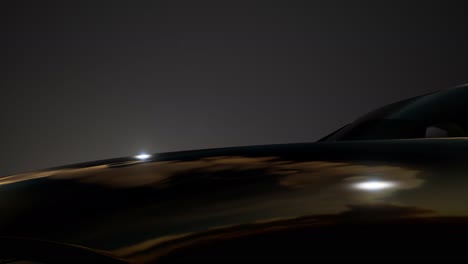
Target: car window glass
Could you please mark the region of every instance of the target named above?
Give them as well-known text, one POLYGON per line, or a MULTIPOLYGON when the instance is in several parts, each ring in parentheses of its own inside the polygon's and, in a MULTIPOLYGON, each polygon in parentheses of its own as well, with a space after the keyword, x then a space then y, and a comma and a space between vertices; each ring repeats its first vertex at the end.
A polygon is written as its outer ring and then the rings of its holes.
POLYGON ((468 137, 468 102, 468 87, 462 87, 460 88, 450 89, 422 96, 409 99, 388 105, 374 111, 358 119, 347 127, 325 139, 325 141, 371 140, 386 139, 436 138, 453 137, 468 137))

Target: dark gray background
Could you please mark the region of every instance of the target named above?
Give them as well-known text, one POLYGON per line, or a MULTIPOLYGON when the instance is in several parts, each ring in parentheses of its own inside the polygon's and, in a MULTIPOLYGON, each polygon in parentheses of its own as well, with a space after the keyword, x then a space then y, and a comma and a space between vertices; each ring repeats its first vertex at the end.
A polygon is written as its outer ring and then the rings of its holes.
POLYGON ((0 175, 83 161, 132 155, 141 151, 156 152, 242 145, 314 141, 375 107, 405 98, 468 82, 467 8, 452 1, 431 2, 397 1, 295 1, 171 1, 111 1, 107 2, 61 1, 18 1, 2 6, 1 73, 0 116, 1 120, 0 152, 0 175))

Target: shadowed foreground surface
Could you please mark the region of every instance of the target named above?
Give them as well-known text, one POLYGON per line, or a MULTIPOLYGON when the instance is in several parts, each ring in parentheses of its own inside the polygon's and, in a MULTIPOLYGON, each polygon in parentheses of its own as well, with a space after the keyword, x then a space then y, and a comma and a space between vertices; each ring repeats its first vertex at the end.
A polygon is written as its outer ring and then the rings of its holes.
POLYGON ((334 142, 244 147, 156 154, 144 161, 131 158, 124 158, 80 164, 0 178, 0 233, 2 237, 28 239, 27 243, 11 243, 9 239, 3 241, 0 251, 4 258, 20 257, 50 263, 73 260, 116 263, 121 262, 152 263, 156 261, 166 262, 186 260, 286 260, 317 259, 321 260, 376 259, 453 259, 466 258, 463 248, 467 241, 468 192, 466 192, 468 158, 466 152, 468 141, 460 138, 446 139, 334 142), (382 188, 372 189, 374 183, 381 183, 382 188))

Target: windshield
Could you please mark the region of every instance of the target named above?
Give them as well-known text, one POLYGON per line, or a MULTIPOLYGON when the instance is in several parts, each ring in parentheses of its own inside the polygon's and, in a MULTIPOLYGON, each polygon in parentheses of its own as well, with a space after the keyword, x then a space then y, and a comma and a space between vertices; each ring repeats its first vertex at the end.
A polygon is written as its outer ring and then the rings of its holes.
POLYGON ((389 105, 376 110, 358 119, 354 122, 320 141, 374 140, 383 139, 435 138, 444 137, 464 137, 468 136, 468 87, 461 87, 441 91, 434 93, 409 99, 389 105))

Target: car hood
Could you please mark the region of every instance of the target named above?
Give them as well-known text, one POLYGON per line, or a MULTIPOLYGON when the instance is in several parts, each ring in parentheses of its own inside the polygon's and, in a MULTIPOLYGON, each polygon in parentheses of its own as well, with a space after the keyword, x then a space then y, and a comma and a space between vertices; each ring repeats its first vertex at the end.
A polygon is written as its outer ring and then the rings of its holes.
POLYGON ((292 144, 230 148, 155 154, 147 160, 123 158, 78 164, 0 178, 0 235, 55 241, 100 250, 124 259, 153 258, 166 254, 171 244, 218 238, 224 234, 235 236, 246 233, 245 228, 253 232, 283 227, 322 223, 415 218, 465 216, 468 210, 459 198, 466 196, 461 184, 465 183, 466 157, 458 155, 468 146, 466 140, 414 140, 292 144), (427 151, 430 149, 451 149, 445 155, 427 151), (451 181, 444 180, 441 175, 453 177, 451 181))

